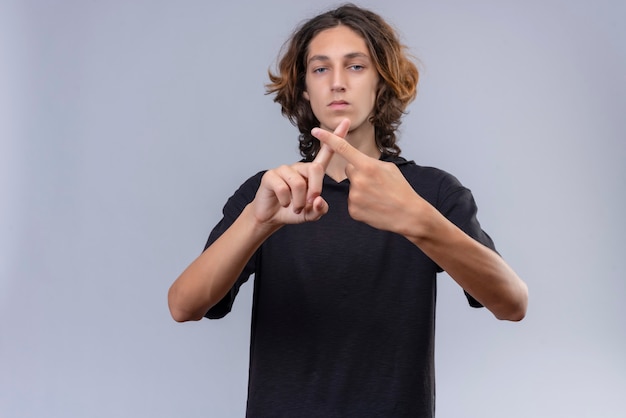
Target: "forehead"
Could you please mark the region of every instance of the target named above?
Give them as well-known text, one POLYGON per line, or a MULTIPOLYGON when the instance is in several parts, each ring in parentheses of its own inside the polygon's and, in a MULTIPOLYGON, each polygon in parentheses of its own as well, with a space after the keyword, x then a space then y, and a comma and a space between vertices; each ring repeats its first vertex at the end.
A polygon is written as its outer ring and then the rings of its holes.
POLYGON ((344 25, 340 25, 335 27, 323 30, 313 37, 309 43, 307 59, 315 55, 323 55, 328 57, 339 56, 359 52, 369 57, 369 51, 363 37, 352 29, 344 25))

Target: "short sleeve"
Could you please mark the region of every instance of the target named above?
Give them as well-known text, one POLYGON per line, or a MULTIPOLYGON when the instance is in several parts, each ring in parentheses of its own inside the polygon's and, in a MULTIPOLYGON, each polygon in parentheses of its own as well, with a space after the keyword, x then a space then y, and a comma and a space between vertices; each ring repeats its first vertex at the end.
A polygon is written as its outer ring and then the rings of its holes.
MULTIPOLYGON (((494 243, 490 236, 483 230, 478 220, 477 215, 478 208, 471 191, 465 187, 454 177, 450 175, 447 179, 442 182, 439 195, 438 209, 445 217, 471 237, 492 250, 496 251, 494 243)), ((465 291, 465 293, 471 307, 482 307, 482 305, 465 291)))
MULTIPOLYGON (((240 187, 228 200, 223 209, 223 217, 213 229, 209 236, 205 246, 205 250, 219 238, 234 222, 239 216, 247 205, 252 201, 260 184, 261 178, 264 172, 260 172, 246 181, 240 187)), ((257 252, 250 258, 236 282, 227 294, 205 314, 205 317, 211 319, 218 319, 223 317, 231 311, 234 301, 238 293, 240 288, 256 270, 256 261, 258 257, 258 249, 257 252)))

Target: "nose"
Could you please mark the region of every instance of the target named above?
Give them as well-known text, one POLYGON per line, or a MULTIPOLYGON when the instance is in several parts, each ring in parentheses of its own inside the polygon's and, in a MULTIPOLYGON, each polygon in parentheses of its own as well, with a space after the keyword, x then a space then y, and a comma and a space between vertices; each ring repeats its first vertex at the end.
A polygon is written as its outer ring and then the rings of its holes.
POLYGON ((344 75, 342 71, 335 71, 333 75, 331 90, 334 92, 341 92, 345 91, 346 87, 346 83, 344 75))

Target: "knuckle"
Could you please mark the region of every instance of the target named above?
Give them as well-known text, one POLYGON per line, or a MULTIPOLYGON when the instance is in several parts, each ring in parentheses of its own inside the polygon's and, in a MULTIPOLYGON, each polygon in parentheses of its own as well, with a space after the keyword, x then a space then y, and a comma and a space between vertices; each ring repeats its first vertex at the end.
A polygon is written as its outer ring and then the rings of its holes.
POLYGON ((315 162, 310 163, 309 167, 309 171, 314 174, 318 174, 324 171, 323 165, 318 162, 317 162, 313 161, 315 162))
POLYGON ((351 218, 355 220, 360 221, 361 219, 360 215, 361 213, 357 206, 349 202, 348 207, 348 212, 351 218))
POLYGON ((300 176, 294 176, 289 179, 290 183, 290 187, 298 189, 306 188, 306 182, 304 178, 300 176))
POLYGON ((275 170, 277 174, 278 175, 284 178, 286 178, 292 175, 293 169, 291 166, 287 165, 281 165, 275 170))
POLYGON ((289 187, 286 184, 282 183, 284 184, 279 184, 275 186, 274 193, 275 191, 276 195, 283 197, 289 195, 290 189, 289 191, 289 187))
POLYGON ((350 148, 350 146, 347 142, 343 141, 337 145, 336 151, 340 154, 344 154, 348 152, 350 148))

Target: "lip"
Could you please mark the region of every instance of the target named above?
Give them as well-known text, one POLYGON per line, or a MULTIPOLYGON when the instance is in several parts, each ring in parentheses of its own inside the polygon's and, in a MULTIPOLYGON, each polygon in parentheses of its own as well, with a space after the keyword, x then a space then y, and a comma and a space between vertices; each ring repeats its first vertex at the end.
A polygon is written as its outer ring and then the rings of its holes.
POLYGON ((346 101, 342 100, 335 100, 328 104, 328 108, 329 107, 332 109, 336 109, 338 110, 347 108, 349 105, 350 104, 346 101))

